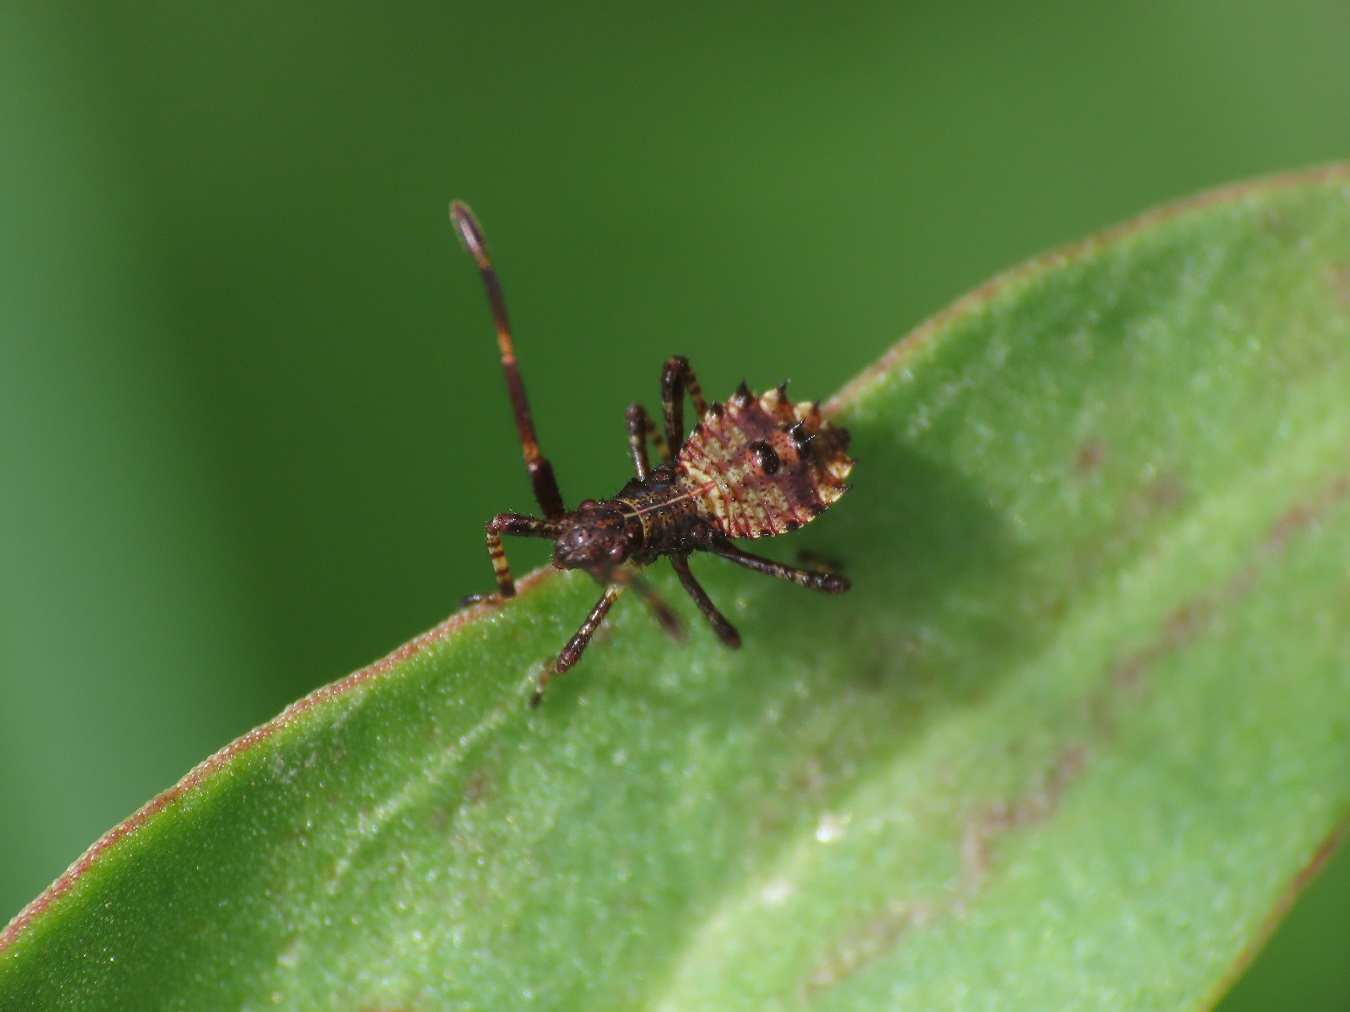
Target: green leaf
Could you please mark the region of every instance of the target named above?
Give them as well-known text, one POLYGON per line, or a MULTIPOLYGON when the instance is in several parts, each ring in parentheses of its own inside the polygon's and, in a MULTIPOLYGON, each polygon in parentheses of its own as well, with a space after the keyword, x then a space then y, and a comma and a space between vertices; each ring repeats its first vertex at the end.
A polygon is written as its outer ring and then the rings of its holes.
MULTIPOLYGON (((745 638, 743 651, 723 650, 685 599, 691 642, 673 646, 638 602, 622 601, 584 659, 532 713, 524 706, 540 664, 559 649, 597 594, 585 575, 538 574, 509 606, 466 611, 372 667, 317 692, 206 762, 99 843, 7 929, 0 944, 0 1006, 7 1008, 511 1007, 522 1004, 600 1008, 946 1007, 1197 1006, 1215 999, 1346 825, 1350 791, 1350 168, 1338 168, 1226 190, 1161 212, 998 278, 922 327, 831 403, 853 434, 854 491, 808 530, 766 546, 788 559, 801 546, 844 561, 856 589, 832 599, 700 557, 696 570, 745 638)), ((680 590, 664 565, 655 584, 673 602, 680 590)))

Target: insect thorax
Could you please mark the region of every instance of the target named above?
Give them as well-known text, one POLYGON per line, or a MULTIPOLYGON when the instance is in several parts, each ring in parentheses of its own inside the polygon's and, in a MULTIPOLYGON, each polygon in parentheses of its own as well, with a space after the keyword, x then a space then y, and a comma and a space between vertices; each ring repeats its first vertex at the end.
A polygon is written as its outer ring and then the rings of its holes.
POLYGON ((634 478, 610 500, 581 502, 554 545, 554 565, 560 568, 584 568, 600 578, 624 561, 644 566, 662 555, 708 549, 721 538, 758 538, 793 531, 821 514, 848 489, 844 482, 854 462, 846 455, 849 433, 822 420, 816 402, 791 403, 779 387, 757 398, 743 388, 726 405, 714 403, 698 422, 680 450, 674 466, 656 467, 644 481, 634 478))
POLYGON ((779 387, 756 399, 743 388, 725 405, 714 403, 696 425, 679 452, 674 467, 657 467, 645 482, 633 479, 606 505, 618 508, 625 517, 631 557, 638 563, 648 562, 665 553, 707 549, 717 538, 758 538, 793 531, 821 514, 848 489, 844 482, 854 462, 846 456, 849 433, 822 420, 816 402, 791 403, 779 387))

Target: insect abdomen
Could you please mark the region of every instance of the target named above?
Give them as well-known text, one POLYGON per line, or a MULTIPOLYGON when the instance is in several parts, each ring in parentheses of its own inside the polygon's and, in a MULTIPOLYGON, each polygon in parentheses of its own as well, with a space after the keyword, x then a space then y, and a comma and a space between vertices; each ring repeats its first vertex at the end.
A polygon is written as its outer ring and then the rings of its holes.
POLYGON ((786 533, 811 521, 848 490, 845 481, 854 463, 846 454, 849 433, 822 420, 816 402, 791 403, 780 386, 755 399, 743 385, 725 406, 714 404, 696 426, 677 456, 677 478, 688 483, 691 496, 704 502, 708 519, 728 538, 755 538, 786 533))

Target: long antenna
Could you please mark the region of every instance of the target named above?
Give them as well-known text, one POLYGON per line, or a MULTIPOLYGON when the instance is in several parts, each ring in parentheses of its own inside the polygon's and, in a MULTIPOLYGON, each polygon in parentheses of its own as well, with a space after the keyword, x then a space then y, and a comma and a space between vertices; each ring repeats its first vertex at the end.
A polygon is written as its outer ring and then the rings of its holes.
POLYGON ((450 204, 450 218, 463 245, 477 263, 484 285, 496 328, 502 364, 523 453, 536 499, 547 518, 553 519, 563 516, 566 511, 550 462, 541 454, 523 381, 515 354, 502 289, 489 258, 480 227, 471 210, 463 202, 455 201, 450 204))

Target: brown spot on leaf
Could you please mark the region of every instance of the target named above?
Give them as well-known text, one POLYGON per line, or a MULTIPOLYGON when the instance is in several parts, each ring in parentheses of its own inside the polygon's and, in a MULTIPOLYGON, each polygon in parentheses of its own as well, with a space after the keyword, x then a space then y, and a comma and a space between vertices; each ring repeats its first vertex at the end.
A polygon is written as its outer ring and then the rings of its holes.
POLYGON ((1149 485, 1148 502, 1153 512, 1165 513, 1173 510, 1183 504, 1187 495, 1187 485, 1181 477, 1171 472, 1163 472, 1149 485))
POLYGON ((1110 711, 1113 704, 1111 689, 1139 692, 1149 668, 1170 653, 1184 646, 1203 633, 1213 624, 1219 605, 1239 599, 1255 587, 1260 578, 1263 562, 1282 553, 1293 538, 1316 526, 1328 512, 1350 497, 1350 474, 1337 477, 1309 499, 1290 506, 1273 522, 1269 531, 1248 560, 1217 590, 1197 594, 1180 603, 1169 613, 1152 639, 1127 653, 1111 666, 1108 686, 1088 697, 1085 704, 1093 722, 1107 735, 1115 729, 1110 711))
POLYGON ((1350 266, 1345 265, 1328 268, 1325 275, 1327 283, 1330 288, 1335 299, 1342 308, 1350 310, 1350 266))
POLYGON ((482 804, 490 800, 494 792, 495 782, 488 771, 480 767, 472 773, 466 782, 464 790, 464 800, 466 804, 482 804))
POLYGON ((1265 231, 1277 236, 1282 236, 1289 233, 1289 222, 1286 215, 1276 208, 1266 206, 1260 213, 1261 224, 1265 231))
POLYGON ((1028 792, 1009 802, 1001 801, 995 802, 978 811, 967 826, 962 838, 961 850, 963 871, 961 890, 964 899, 973 895, 984 882, 992 866, 992 851, 995 844, 1010 831, 1045 821, 1054 813, 1068 788, 1081 772, 1086 762, 1086 752, 1080 745, 1071 744, 1062 749, 1052 765, 1041 773, 1028 792))
POLYGON ((1125 656, 1113 669, 1112 679, 1117 686, 1132 690, 1138 689, 1145 671, 1165 655, 1183 646, 1197 635, 1211 622, 1214 607, 1207 597, 1202 595, 1181 603, 1166 618, 1157 636, 1143 646, 1125 656))
POLYGON ((1343 475, 1334 480, 1317 496, 1309 501, 1294 504, 1283 512, 1273 524, 1266 538, 1265 547, 1274 554, 1281 554, 1290 538, 1316 525, 1333 508, 1350 496, 1350 476, 1343 475))
POLYGON ((928 920, 932 912, 921 905, 917 907, 897 902, 874 914, 864 921, 837 946, 828 959, 813 967, 798 989, 798 998, 802 1001, 811 1001, 859 972, 879 956, 895 948, 910 925, 928 920))
POLYGON ((1076 470, 1083 476, 1087 476, 1097 473, 1106 459, 1107 451, 1105 443, 1097 438, 1086 442, 1080 446, 1075 459, 1076 470))

